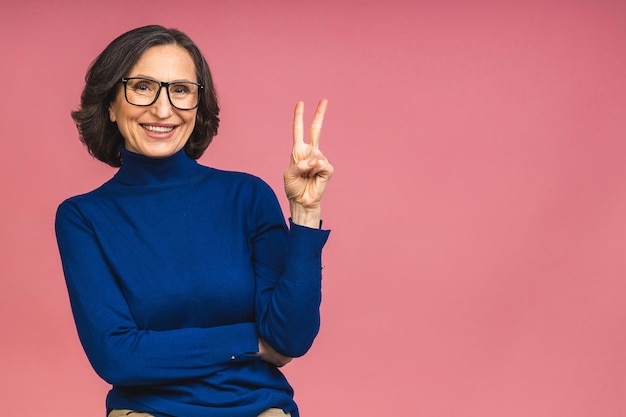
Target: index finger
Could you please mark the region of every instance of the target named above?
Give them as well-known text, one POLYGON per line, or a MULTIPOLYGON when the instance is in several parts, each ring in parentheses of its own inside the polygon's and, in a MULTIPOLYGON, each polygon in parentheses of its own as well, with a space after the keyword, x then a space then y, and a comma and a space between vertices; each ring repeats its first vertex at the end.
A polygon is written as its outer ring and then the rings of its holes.
POLYGON ((293 137, 294 145, 300 143, 304 142, 303 123, 304 104, 302 101, 298 101, 295 108, 294 112, 293 133, 293 137))
POLYGON ((324 116, 327 108, 328 100, 323 98, 318 104, 311 126, 310 133, 310 143, 315 149, 319 149, 319 139, 321 132, 324 116))

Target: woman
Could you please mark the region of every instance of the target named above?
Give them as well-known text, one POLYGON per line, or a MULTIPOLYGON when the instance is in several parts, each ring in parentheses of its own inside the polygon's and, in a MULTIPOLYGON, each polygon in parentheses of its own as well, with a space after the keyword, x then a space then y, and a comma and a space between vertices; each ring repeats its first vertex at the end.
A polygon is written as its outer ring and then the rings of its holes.
POLYGON ((329 233, 320 229, 320 201, 333 169, 317 145, 327 101, 320 101, 312 124, 309 144, 304 143, 302 102, 295 107, 292 162, 283 175, 292 218, 288 229, 274 193, 264 182, 253 176, 205 167, 196 163, 218 131, 219 110, 208 64, 194 43, 180 31, 151 25, 126 32, 109 44, 89 68, 79 110, 72 113, 80 134, 90 153, 105 163, 120 168, 113 178, 92 192, 65 200, 58 209, 56 223, 57 238, 72 308, 81 343, 95 371, 113 386, 107 397, 107 412, 110 417, 125 415, 165 417, 298 415, 292 389, 278 368, 309 349, 318 331, 321 290, 321 253, 329 233))

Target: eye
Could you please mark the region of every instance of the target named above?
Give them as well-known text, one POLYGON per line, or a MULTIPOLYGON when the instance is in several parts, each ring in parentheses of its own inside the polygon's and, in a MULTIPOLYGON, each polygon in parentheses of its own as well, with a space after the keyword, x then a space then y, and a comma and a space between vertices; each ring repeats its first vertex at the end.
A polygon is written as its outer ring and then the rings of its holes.
POLYGON ((134 89, 138 91, 150 91, 153 89, 150 82, 143 81, 136 84, 135 83, 134 89))
POLYGON ((139 79, 129 81, 128 85, 133 91, 139 94, 153 94, 157 88, 157 84, 149 80, 139 79))
POLYGON ((180 84, 175 84, 171 86, 171 88, 170 92, 177 95, 183 95, 190 94, 191 92, 191 85, 182 83, 178 83, 180 84))

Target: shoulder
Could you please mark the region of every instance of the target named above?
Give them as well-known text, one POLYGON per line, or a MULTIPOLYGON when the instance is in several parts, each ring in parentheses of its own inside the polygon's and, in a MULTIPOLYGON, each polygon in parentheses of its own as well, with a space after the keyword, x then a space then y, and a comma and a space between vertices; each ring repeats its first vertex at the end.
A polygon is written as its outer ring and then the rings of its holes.
POLYGON ((89 211, 89 207, 101 207, 106 205, 106 201, 110 199, 110 191, 109 189, 111 181, 107 181, 106 183, 91 191, 73 196, 66 199, 58 205, 56 214, 57 220, 63 217, 80 215, 85 211, 89 211))
POLYGON ((62 202, 59 206, 59 208, 64 207, 70 205, 79 205, 91 202, 92 201, 98 200, 108 193, 107 190, 112 180, 109 180, 100 186, 88 192, 76 195, 68 198, 62 202))
POLYGON ((246 191, 263 194, 269 194, 274 195, 274 192, 268 183, 259 177, 249 173, 234 171, 222 170, 214 168, 210 168, 204 167, 210 171, 209 177, 213 180, 229 187, 242 191, 246 191))
POLYGON ((224 204, 230 205, 232 212, 245 213, 245 215, 261 216, 263 218, 273 217, 276 216, 283 219, 279 201, 274 191, 268 183, 259 177, 249 173, 234 171, 229 171, 210 168, 212 172, 211 179, 213 186, 211 186, 212 196, 220 195, 224 204))
POLYGON ((202 166, 210 177, 224 181, 239 183, 264 183, 264 181, 258 177, 252 174, 238 171, 233 171, 204 166, 202 166))

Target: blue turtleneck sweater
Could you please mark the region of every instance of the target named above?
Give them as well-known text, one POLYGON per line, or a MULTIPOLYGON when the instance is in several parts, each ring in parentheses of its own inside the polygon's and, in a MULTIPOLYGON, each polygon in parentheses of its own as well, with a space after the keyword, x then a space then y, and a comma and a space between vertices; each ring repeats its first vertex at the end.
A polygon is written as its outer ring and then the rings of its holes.
POLYGON ((113 386, 107 398, 107 409, 130 409, 160 416, 191 417, 252 417, 273 406, 298 415, 292 389, 280 370, 256 356, 260 337, 279 352, 290 357, 301 356, 309 349, 319 329, 319 308, 321 297, 321 253, 329 232, 291 224, 288 229, 273 191, 260 179, 246 174, 222 171, 200 165, 186 156, 183 151, 165 159, 152 159, 122 150, 123 165, 113 178, 92 192, 68 199, 59 206, 56 221, 56 233, 73 313, 81 342, 92 365, 99 375, 113 386))

